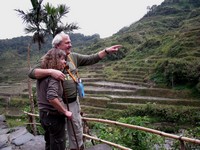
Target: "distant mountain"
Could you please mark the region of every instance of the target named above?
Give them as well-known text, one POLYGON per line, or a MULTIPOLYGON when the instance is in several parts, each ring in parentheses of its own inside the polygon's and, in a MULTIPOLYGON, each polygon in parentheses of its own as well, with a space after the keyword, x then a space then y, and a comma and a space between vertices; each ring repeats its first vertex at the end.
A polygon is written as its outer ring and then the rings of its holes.
MULTIPOLYGON (((30 36, 23 36, 19 37, 10 39, 0 40, 0 52, 1 54, 8 50, 10 51, 14 51, 21 55, 26 54, 28 45, 31 44, 32 44, 30 48, 35 50, 33 52, 38 50, 37 44, 33 44, 32 41, 32 37, 30 36)), ((82 47, 88 46, 88 45, 97 41, 101 38, 100 37, 98 34, 95 34, 91 36, 85 36, 82 34, 78 33, 74 34, 72 33, 71 32, 70 37, 72 41, 73 47, 77 48, 82 47)), ((41 48, 42 53, 46 52, 48 50, 52 47, 51 45, 52 37, 46 37, 45 40, 45 44, 42 45, 42 50, 41 48)))
MULTIPOLYGON (((115 64, 110 66, 110 69, 119 68, 125 63, 130 67, 129 62, 135 61, 134 65, 142 65, 138 62, 151 62, 151 66, 153 70, 146 79, 153 81, 158 84, 173 87, 180 85, 183 86, 188 86, 192 88, 196 87, 196 89, 200 90, 200 48, 200 0, 166 0, 159 6, 154 5, 148 9, 147 14, 143 16, 140 20, 132 24, 128 27, 124 27, 111 37, 103 39, 100 39, 99 35, 88 36, 72 34, 71 37, 75 51, 87 54, 99 51, 101 49, 114 44, 120 44, 124 46, 117 54, 108 56, 105 60, 119 60, 115 64)), ((21 37, 8 40, 0 40, 0 61, 6 59, 5 55, 1 55, 8 51, 14 51, 19 55, 25 54, 27 50, 27 44, 30 39, 26 37, 21 37)), ((48 40, 47 45, 42 47, 45 52, 50 46, 50 40, 48 40)))

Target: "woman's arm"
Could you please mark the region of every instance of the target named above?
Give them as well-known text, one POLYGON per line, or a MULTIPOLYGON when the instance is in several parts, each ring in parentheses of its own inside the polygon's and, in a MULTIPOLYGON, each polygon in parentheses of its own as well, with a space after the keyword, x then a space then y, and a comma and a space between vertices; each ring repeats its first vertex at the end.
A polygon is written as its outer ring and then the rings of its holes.
POLYGON ((63 106, 57 98, 56 98, 52 100, 49 100, 50 104, 60 112, 62 113, 70 119, 72 118, 72 112, 69 111, 63 107, 63 106))

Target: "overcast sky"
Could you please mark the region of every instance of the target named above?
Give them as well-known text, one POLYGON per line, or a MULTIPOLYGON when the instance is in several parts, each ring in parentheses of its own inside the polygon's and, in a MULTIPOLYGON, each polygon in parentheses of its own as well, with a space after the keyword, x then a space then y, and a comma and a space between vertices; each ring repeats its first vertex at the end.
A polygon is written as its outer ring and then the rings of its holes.
MULTIPOLYGON (((131 24, 137 21, 144 16, 147 12, 147 6, 159 5, 165 0, 43 0, 42 4, 46 4, 48 2, 54 6, 57 6, 57 4, 64 4, 69 7, 70 7, 70 11, 65 18, 64 23, 68 22, 69 23, 76 23, 81 29, 74 31, 79 33, 83 33, 85 35, 92 35, 98 33, 102 39, 103 38, 108 37, 117 32, 122 28, 131 24)), ((26 36, 25 31, 24 33, 25 24, 22 23, 22 19, 20 17, 14 9, 19 9, 25 11, 25 12, 32 8, 30 0, 4 0, 0 6, 0 16, 1 20, 0 27, 0 39, 13 38, 13 37, 26 36)))

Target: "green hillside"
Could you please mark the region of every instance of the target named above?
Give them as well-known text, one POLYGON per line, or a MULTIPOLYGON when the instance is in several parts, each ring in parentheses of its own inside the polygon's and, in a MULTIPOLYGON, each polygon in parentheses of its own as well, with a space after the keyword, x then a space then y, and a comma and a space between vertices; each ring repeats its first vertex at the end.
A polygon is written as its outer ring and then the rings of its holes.
MULTIPOLYGON (((0 40, 0 65, 1 63, 0 70, 0 83, 7 83, 11 84, 13 83, 17 83, 25 79, 27 79, 28 68, 27 59, 28 49, 28 45, 32 45, 30 47, 30 57, 31 61, 30 65, 33 67, 41 57, 43 55, 51 48, 51 45, 52 37, 47 37, 45 38, 45 42, 42 46, 41 50, 39 52, 37 44, 33 44, 32 41, 32 37, 28 36, 21 37, 15 38, 10 39, 0 40)), ((80 49, 87 46, 96 41, 100 39, 100 36, 97 34, 90 36, 85 36, 82 34, 77 33, 75 34, 71 33, 70 36, 73 43, 74 49, 80 49)))
MULTIPOLYGON (((199 76, 200 78, 200 64, 199 60, 200 54, 200 31, 200 1, 196 0, 165 0, 161 5, 157 6, 155 5, 150 8, 146 15, 138 21, 132 24, 128 27, 125 27, 109 38, 101 39, 100 40, 99 35, 95 35, 87 37, 81 34, 71 34, 73 47, 74 51, 86 54, 90 54, 98 51, 108 46, 115 44, 120 44, 124 47, 116 54, 108 56, 104 61, 111 60, 111 64, 103 68, 103 70, 111 80, 122 79, 121 72, 125 72, 124 78, 128 79, 127 74, 137 74, 136 71, 141 71, 141 65, 146 72, 147 72, 142 80, 155 86, 174 88, 181 88, 200 89, 199 76), (112 61, 116 61, 113 64, 112 61)), ((27 46, 31 39, 26 37, 21 37, 8 40, 10 39, 0 41, 0 61, 1 65, 0 70, 1 70, 0 79, 1 82, 10 82, 23 80, 26 76, 27 72, 27 46)), ((36 44, 31 47, 31 65, 33 66, 38 59, 51 47, 51 38, 47 38, 46 43, 42 48, 41 52, 38 52, 36 44)))
MULTIPOLYGON (((105 46, 108 46, 112 44, 123 44, 123 49, 117 54, 108 58, 111 59, 120 59, 109 67, 104 68, 110 73, 110 76, 115 76, 116 78, 120 76, 120 74, 117 75, 115 70, 119 71, 122 70, 128 70, 130 75, 133 70, 132 74, 139 66, 145 67, 149 70, 149 74, 143 80, 154 82, 159 86, 168 86, 169 88, 173 87, 190 88, 199 89, 200 65, 200 47, 199 49, 200 41, 200 1, 190 0, 166 0, 159 6, 152 6, 149 12, 142 18, 128 27, 125 27, 111 37, 100 41, 90 46, 89 49, 99 49, 105 46)), ((88 51, 87 47, 84 52, 88 51)))

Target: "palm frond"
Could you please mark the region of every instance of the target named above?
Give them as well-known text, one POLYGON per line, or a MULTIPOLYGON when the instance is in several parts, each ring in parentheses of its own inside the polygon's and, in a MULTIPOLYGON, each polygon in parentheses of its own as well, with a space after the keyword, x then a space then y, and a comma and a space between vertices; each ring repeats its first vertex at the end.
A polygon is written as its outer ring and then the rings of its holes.
POLYGON ((27 25, 24 30, 25 30, 26 34, 37 32, 37 27, 33 25, 27 25))
POLYGON ((34 10, 36 10, 38 5, 38 0, 31 0, 31 3, 34 10))
POLYGON ((57 9, 58 13, 60 16, 65 16, 68 12, 69 14, 69 7, 65 6, 67 5, 59 4, 61 5, 58 5, 57 9))

